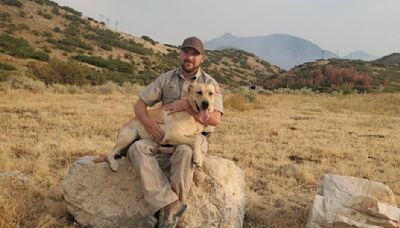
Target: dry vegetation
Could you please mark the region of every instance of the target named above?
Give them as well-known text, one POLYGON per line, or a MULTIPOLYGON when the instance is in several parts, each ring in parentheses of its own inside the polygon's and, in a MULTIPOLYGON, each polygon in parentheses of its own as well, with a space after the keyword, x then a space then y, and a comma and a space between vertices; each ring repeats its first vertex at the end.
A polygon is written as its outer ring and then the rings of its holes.
MULTIPOLYGON (((305 222, 308 205, 312 200, 322 176, 326 173, 356 176, 382 182, 391 188, 400 201, 400 183, 398 175, 400 171, 400 94, 359 95, 345 96, 311 95, 281 95, 258 95, 253 104, 246 103, 246 99, 234 98, 240 95, 225 95, 227 108, 223 117, 223 123, 211 139, 210 154, 216 154, 234 160, 245 172, 249 198, 249 203, 245 220, 245 227, 302 227, 305 222), (298 170, 291 172, 284 168, 289 164, 298 164, 298 170)), ((58 94, 48 88, 36 93, 26 90, 12 90, 3 88, 0 92, 0 173, 5 172, 19 171, 29 178, 26 182, 16 178, 6 178, 0 186, 0 227, 56 227, 75 226, 65 208, 62 195, 61 181, 73 161, 84 155, 99 155, 107 152, 112 148, 118 130, 132 115, 132 103, 138 98, 132 92, 128 93, 118 89, 106 94, 91 92, 82 89, 78 94, 58 94)))

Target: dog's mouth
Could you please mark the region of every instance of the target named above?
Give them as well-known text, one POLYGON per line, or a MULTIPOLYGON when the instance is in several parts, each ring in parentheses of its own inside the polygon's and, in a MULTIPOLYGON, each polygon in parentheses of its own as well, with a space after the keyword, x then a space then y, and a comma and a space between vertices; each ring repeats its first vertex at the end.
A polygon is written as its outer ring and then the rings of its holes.
POLYGON ((209 117, 208 108, 204 109, 200 108, 198 104, 197 103, 196 101, 195 103, 196 107, 199 114, 199 119, 204 123, 206 123, 208 121, 209 117))

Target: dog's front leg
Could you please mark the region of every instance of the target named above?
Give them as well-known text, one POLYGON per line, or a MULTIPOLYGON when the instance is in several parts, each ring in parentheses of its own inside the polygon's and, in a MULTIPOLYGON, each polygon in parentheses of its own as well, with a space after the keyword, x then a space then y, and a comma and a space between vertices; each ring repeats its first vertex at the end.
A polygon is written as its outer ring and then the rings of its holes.
POLYGON ((162 143, 175 145, 179 145, 183 144, 187 145, 191 147, 193 151, 193 161, 196 166, 201 167, 202 165, 202 156, 200 148, 200 143, 195 136, 194 136, 190 138, 185 136, 177 133, 172 133, 165 135, 165 136, 162 143))

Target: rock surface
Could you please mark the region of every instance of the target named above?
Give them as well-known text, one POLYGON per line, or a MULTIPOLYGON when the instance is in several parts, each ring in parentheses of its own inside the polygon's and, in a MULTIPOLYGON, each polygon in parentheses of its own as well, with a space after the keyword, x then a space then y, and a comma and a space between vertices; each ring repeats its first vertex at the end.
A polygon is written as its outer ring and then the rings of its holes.
MULTIPOLYGON (((93 163, 93 157, 86 156, 75 162, 63 180, 64 197, 67 203, 68 210, 75 218, 79 224, 95 227, 135 227, 139 220, 146 216, 148 209, 141 190, 140 181, 130 162, 124 158, 118 160, 120 167, 117 172, 112 172, 107 163, 93 163)), ((207 155, 201 175, 202 182, 197 185, 193 184, 188 201, 188 207, 178 227, 242 227, 247 199, 245 189, 244 174, 242 170, 229 160, 214 156, 207 155)), ((162 164, 166 164, 165 156, 159 159, 162 164)))
POLYGON ((353 177, 339 176, 326 174, 318 195, 317 194, 310 209, 308 220, 306 227, 309 228, 335 227, 400 227, 400 210, 397 206, 393 192, 385 185, 381 183, 353 177))

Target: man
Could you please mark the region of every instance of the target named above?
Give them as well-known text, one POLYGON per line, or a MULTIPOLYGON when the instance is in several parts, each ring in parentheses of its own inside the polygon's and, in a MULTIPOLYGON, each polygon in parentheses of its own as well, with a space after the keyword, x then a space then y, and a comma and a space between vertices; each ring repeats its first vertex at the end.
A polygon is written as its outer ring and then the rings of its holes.
MULTIPOLYGON (((184 98, 188 91, 188 86, 192 83, 204 83, 214 85, 216 89, 215 100, 215 111, 210 113, 206 124, 207 126, 204 134, 207 134, 213 131, 213 127, 220 123, 223 111, 222 100, 222 96, 217 82, 200 68, 205 59, 203 42, 197 37, 190 37, 185 39, 182 45, 179 57, 180 63, 180 67, 163 74, 147 87, 139 95, 139 100, 135 103, 134 108, 136 116, 146 129, 152 136, 154 140, 146 139, 140 140, 131 145, 128 151, 128 157, 132 163, 140 178, 144 194, 144 198, 150 207, 152 215, 159 211, 159 227, 174 227, 184 211, 186 207, 185 203, 193 180, 194 166, 192 159, 193 152, 191 147, 184 145, 177 146, 170 159, 171 164, 169 180, 165 175, 154 156, 157 152, 160 142, 164 135, 157 121, 148 116, 147 108, 161 101, 165 108, 171 112, 176 112, 185 111, 191 114, 197 121, 202 122, 199 118, 198 113, 192 109, 188 101, 184 98)), ((205 135, 199 135, 199 139, 201 143, 201 149, 203 154, 207 153, 208 145, 205 135)))

